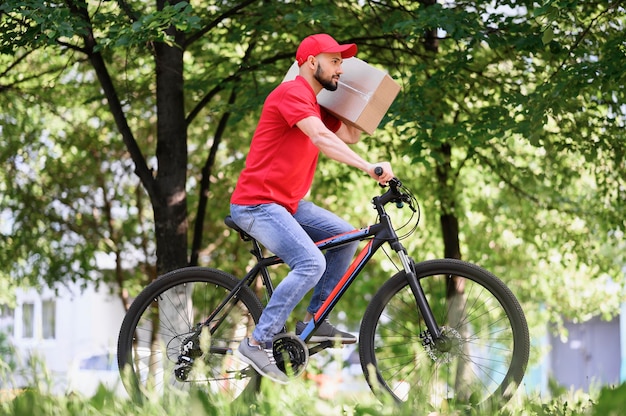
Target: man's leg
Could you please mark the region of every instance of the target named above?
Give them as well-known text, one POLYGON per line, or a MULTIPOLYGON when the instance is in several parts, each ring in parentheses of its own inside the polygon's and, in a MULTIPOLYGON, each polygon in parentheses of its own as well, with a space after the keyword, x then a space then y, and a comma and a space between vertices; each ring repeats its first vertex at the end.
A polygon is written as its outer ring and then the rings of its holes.
POLYGON ((283 328, 290 313, 309 290, 317 283, 325 268, 325 258, 314 243, 289 212, 281 206, 274 204, 264 204, 255 206, 247 206, 231 205, 231 216, 236 223, 269 250, 284 260, 291 270, 281 283, 276 287, 257 324, 250 339, 244 339, 236 351, 238 358, 250 365, 260 374, 280 383, 288 383, 288 377, 276 365, 271 347, 267 349, 268 343, 272 342, 275 335, 283 328))
MULTIPOLYGON (((325 252, 326 264, 326 269, 316 286, 310 303, 307 309, 307 318, 313 316, 328 297, 351 263, 358 245, 358 241, 350 244, 330 250, 325 252)), ((342 233, 353 231, 354 227, 333 213, 307 201, 302 201, 294 217, 311 238, 316 242, 342 233)), ((315 342, 325 340, 324 338, 339 338, 344 342, 355 342, 356 338, 349 334, 338 331, 327 323, 323 323, 311 340, 315 342)))
POLYGON ((289 315, 308 291, 316 285, 326 268, 324 256, 304 230, 286 209, 276 204, 262 204, 255 206, 231 206, 231 215, 234 221, 243 229, 255 238, 270 251, 281 258, 291 269, 289 273, 276 288, 261 316, 260 320, 253 333, 254 339, 259 342, 271 342, 276 334, 281 331, 289 315))

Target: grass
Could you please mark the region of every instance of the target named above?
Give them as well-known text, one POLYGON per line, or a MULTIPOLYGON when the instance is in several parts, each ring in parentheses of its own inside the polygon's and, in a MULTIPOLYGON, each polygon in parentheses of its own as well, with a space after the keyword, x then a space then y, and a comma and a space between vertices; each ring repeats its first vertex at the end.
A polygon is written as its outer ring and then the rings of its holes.
POLYGON ((201 390, 193 390, 188 392, 170 391, 163 396, 138 403, 117 396, 111 391, 102 386, 91 398, 73 394, 64 396, 49 394, 43 389, 38 387, 0 392, 0 415, 28 416, 32 415, 53 416, 69 415, 84 416, 117 416, 121 415, 154 416, 178 414, 227 416, 252 415, 363 416, 453 415, 552 416, 614 416, 623 415, 626 408, 626 384, 614 387, 604 387, 595 394, 587 394, 580 392, 566 392, 548 400, 543 400, 539 397, 519 396, 503 408, 486 412, 475 409, 457 409, 446 407, 435 409, 416 403, 400 406, 394 403, 381 403, 370 394, 348 395, 331 399, 320 399, 316 383, 305 380, 297 380, 285 386, 264 382, 260 391, 253 401, 228 403, 201 390))
MULTIPOLYGON (((118 396, 113 391, 102 386, 90 397, 72 393, 64 395, 50 393, 53 382, 41 362, 35 360, 31 363, 27 385, 32 387, 17 389, 0 389, 0 415, 25 416, 155 416, 179 414, 199 416, 205 415, 226 416, 304 415, 309 416, 441 416, 445 415, 494 416, 618 416, 626 414, 626 384, 596 388, 590 393, 567 391, 556 386, 551 386, 552 394, 550 398, 524 394, 523 386, 509 403, 501 408, 485 410, 469 408, 457 408, 444 404, 438 409, 417 400, 401 405, 391 401, 381 402, 369 391, 326 395, 311 378, 301 377, 286 385, 275 384, 267 381, 262 382, 260 391, 252 400, 229 403, 219 396, 214 396, 202 390, 181 391, 169 390, 165 394, 149 398, 139 403, 118 396)), ((7 386, 16 369, 0 359, 0 386, 7 386)))

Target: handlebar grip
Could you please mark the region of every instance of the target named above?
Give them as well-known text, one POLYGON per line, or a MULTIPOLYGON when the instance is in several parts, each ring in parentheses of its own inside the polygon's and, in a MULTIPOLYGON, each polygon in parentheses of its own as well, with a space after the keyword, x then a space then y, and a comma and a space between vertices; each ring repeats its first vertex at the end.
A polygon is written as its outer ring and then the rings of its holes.
POLYGON ((377 176, 381 176, 383 174, 383 170, 382 167, 378 166, 376 166, 374 170, 374 172, 377 176))

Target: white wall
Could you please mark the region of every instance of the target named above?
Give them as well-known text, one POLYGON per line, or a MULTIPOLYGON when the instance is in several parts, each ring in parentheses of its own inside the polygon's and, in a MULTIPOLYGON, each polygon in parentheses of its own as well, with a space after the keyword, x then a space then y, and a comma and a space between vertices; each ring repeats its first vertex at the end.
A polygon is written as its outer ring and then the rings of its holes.
POLYGON ((43 359, 49 371, 55 376, 64 377, 75 356, 84 356, 89 353, 97 353, 116 348, 118 332, 124 316, 121 300, 108 294, 108 289, 103 284, 97 292, 93 285, 83 290, 77 285, 60 288, 57 293, 49 289, 38 292, 33 289, 27 290, 18 290, 16 294, 17 304, 14 315, 15 321, 11 342, 16 348, 21 362, 25 362, 29 355, 37 355, 43 359), (54 299, 56 304, 55 321, 55 339, 44 339, 42 329, 42 302, 54 299), (30 338, 23 338, 23 320, 22 307, 24 303, 34 303, 34 336, 30 338))
POLYGON ((621 354, 621 361, 620 378, 620 382, 622 383, 626 382, 626 303, 623 303, 621 307, 620 322, 620 332, 621 354))

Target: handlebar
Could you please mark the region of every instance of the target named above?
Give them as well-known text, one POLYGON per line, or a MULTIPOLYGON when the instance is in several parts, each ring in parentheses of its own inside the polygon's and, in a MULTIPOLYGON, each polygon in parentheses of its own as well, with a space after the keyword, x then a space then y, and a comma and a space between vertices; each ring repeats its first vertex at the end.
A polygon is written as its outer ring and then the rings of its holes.
MULTIPOLYGON (((386 185, 379 185, 384 188, 389 185, 389 189, 383 194, 372 199, 374 206, 381 215, 384 213, 384 206, 390 202, 394 202, 398 208, 402 208, 406 202, 414 213, 416 210, 413 204, 413 198, 409 190, 404 189, 401 181, 397 177, 393 177, 386 185)), ((374 173, 379 176, 383 174, 383 170, 379 165, 374 169, 374 173)))
MULTIPOLYGON (((402 187, 402 183, 398 178, 394 177, 389 181, 387 185, 392 189, 397 191, 398 189, 402 187)), ((374 170, 374 172, 377 176, 381 176, 383 174, 383 170, 381 166, 376 166, 374 170)), ((381 185, 381 187, 385 187, 385 185, 381 185)))

